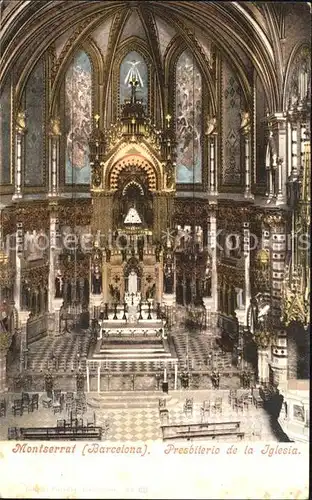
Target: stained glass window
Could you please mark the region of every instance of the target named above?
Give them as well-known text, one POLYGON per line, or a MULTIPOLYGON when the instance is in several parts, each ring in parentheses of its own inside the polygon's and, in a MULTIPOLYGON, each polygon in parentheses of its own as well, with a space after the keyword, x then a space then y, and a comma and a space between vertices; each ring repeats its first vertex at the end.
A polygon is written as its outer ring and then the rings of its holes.
POLYGON ((202 183, 202 82, 202 78, 196 62, 189 50, 182 53, 177 62, 176 71, 176 121, 177 143, 177 156, 176 183, 202 183))
POLYGON ((67 72, 65 83, 65 116, 66 138, 66 159, 65 180, 66 184, 89 184, 91 171, 90 166, 88 141, 91 131, 92 105, 92 69, 90 60, 88 56, 85 52, 79 51, 67 72))
POLYGON ((135 51, 130 51, 125 57, 122 62, 120 66, 120 104, 123 104, 125 99, 129 98, 131 94, 131 90, 130 81, 134 78, 138 81, 139 85, 137 87, 137 98, 142 100, 145 105, 147 104, 148 96, 148 73, 147 66, 143 58, 140 54, 135 51))

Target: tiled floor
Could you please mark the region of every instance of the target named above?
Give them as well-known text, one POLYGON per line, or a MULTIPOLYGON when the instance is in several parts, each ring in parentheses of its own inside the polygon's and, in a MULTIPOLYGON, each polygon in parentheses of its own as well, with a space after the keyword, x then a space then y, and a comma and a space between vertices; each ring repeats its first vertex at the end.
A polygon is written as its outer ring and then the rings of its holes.
MULTIPOLYGON (((85 359, 88 354, 91 335, 90 331, 86 330, 80 334, 69 333, 63 334, 58 337, 47 337, 36 342, 29 347, 28 362, 28 367, 30 371, 37 372, 44 371, 53 365, 51 358, 53 353, 57 361, 57 371, 60 373, 78 369, 78 359, 77 354, 80 353, 80 365, 83 370, 85 367, 85 359)), ((172 334, 173 340, 178 358, 182 365, 185 361, 187 352, 188 351, 190 362, 194 370, 201 370, 207 367, 207 358, 209 353, 213 352, 212 363, 208 366, 222 371, 236 370, 232 365, 232 353, 222 352, 220 348, 216 348, 215 335, 210 335, 205 332, 187 332, 179 327, 172 334)), ((133 362, 124 360, 117 362, 110 362, 110 371, 115 372, 147 372, 156 371, 160 368, 158 363, 152 361, 148 362, 133 362)))
MULTIPOLYGON (((169 424, 197 423, 201 422, 200 406, 204 400, 214 401, 216 397, 223 397, 223 408, 222 415, 213 414, 209 415, 209 421, 219 421, 226 420, 241 421, 241 430, 246 433, 244 439, 248 441, 255 440, 279 441, 271 426, 270 417, 264 409, 257 409, 253 406, 243 412, 234 410, 228 402, 228 391, 214 391, 194 391, 190 392, 180 391, 171 392, 171 398, 168 402, 167 407, 169 411, 169 424), (186 416, 183 410, 183 406, 186 397, 194 397, 193 416, 186 416)), ((103 440, 113 441, 162 440, 161 425, 158 408, 155 403, 155 408, 142 408, 138 400, 138 408, 130 409, 111 409, 99 408, 95 410, 89 407, 84 419, 92 420, 95 411, 97 424, 107 429, 103 436, 103 440)), ((8 427, 20 427, 55 426, 58 418, 67 418, 66 413, 54 415, 51 409, 44 409, 40 403, 39 409, 33 413, 25 413, 21 416, 12 417, 10 408, 6 417, 0 417, 0 440, 6 440, 8 427)), ((133 401, 136 397, 136 393, 133 393, 133 401)), ((230 437, 228 441, 234 441, 230 437)), ((11 401, 14 396, 10 395, 11 401)))

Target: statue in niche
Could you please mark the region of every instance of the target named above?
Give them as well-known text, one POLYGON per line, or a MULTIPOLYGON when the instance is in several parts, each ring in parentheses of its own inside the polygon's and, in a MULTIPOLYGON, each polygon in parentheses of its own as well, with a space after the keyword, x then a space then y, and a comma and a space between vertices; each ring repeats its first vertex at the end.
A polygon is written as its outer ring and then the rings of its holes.
POLYGON ((160 255, 162 247, 160 243, 157 243, 155 249, 155 254, 156 262, 160 262, 160 255))
POLYGON ((60 118, 51 118, 50 123, 50 135, 56 137, 61 135, 60 124, 60 118))
POLYGON ((168 162, 166 168, 166 185, 167 189, 172 189, 174 185, 175 179, 174 172, 174 168, 171 162, 168 162))
POLYGON ((55 279, 55 298, 62 298, 63 296, 63 291, 64 283, 62 274, 60 270, 58 270, 55 279))
POLYGON ((20 133, 22 133, 26 131, 26 116, 25 112, 19 111, 16 118, 16 131, 20 133))
POLYGON ((241 113, 241 124, 240 126, 242 131, 244 131, 248 132, 250 129, 250 124, 251 126, 250 119, 250 113, 247 111, 241 113))
POLYGON ((138 290, 138 278, 137 274, 134 269, 132 269, 129 275, 128 280, 128 293, 131 294, 136 294, 138 290))
POLYGON ((171 265, 169 264, 167 264, 165 269, 164 278, 164 290, 166 294, 171 294, 173 293, 174 279, 173 270, 171 265))
POLYGON ((99 265, 95 265, 94 268, 92 278, 92 293, 95 294, 101 294, 102 290, 102 274, 99 265))
POLYGON ((141 261, 143 261, 144 247, 144 241, 143 239, 139 239, 137 243, 139 259, 141 261))
POLYGON ((150 299, 154 299, 156 291, 156 285, 154 282, 152 286, 151 284, 151 286, 147 288, 146 293, 146 300, 150 299))
POLYGON ((106 258, 106 262, 110 262, 111 256, 111 251, 107 246, 105 249, 106 258))
POLYGON ((112 284, 110 284, 109 287, 110 294, 113 300, 117 302, 121 301, 120 300, 120 291, 118 287, 119 286, 115 286, 112 284))
POLYGON ((211 135, 212 133, 216 131, 217 121, 216 117, 207 116, 206 123, 205 135, 211 135))
POLYGON ((204 280, 203 287, 203 296, 206 297, 211 297, 211 276, 206 276, 204 280))
POLYGON ((93 163, 92 168, 92 183, 95 187, 99 187, 101 183, 101 165, 99 161, 97 160, 93 163))

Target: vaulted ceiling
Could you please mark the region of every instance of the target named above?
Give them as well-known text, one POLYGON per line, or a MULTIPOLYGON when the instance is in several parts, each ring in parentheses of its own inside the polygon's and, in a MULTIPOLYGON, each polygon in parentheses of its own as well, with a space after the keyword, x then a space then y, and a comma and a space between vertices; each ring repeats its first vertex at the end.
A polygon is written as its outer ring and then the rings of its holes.
POLYGON ((52 43, 60 52, 70 33, 77 46, 86 36, 91 36, 107 47, 109 43, 109 57, 113 57, 115 48, 122 38, 127 36, 127 23, 135 11, 142 24, 138 28, 138 36, 145 37, 151 49, 155 63, 158 64, 172 37, 178 34, 186 44, 192 46, 197 43, 203 52, 209 53, 209 43, 213 43, 248 80, 250 69, 254 67, 261 78, 267 97, 269 108, 277 110, 281 103, 283 71, 278 42, 281 37, 280 29, 282 25, 283 9, 280 5, 276 8, 266 2, 160 1, 145 1, 55 0, 38 2, 29 0, 2 1, 2 14, 0 34, 1 45, 0 84, 9 72, 13 72, 16 77, 16 83, 26 78, 35 63, 52 43))

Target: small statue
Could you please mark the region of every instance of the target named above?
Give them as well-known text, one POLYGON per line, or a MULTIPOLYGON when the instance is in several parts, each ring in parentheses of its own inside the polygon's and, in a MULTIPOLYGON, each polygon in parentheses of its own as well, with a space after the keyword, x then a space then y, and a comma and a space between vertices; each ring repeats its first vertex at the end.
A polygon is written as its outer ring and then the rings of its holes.
POLYGON ((100 294, 102 291, 102 275, 100 269, 101 268, 97 265, 95 265, 93 274, 92 285, 92 293, 95 294, 100 294))
POLYGON ((20 133, 22 133, 26 131, 26 116, 25 112, 19 111, 16 118, 16 131, 20 133))
POLYGON ((246 131, 246 132, 250 131, 250 124, 251 126, 250 119, 250 113, 247 111, 241 113, 241 123, 240 127, 242 131, 246 131))
POLYGON ((174 185, 174 168, 171 162, 169 162, 167 163, 166 172, 166 185, 167 189, 172 189, 174 185))
POLYGON ((164 283, 165 293, 170 294, 174 293, 173 292, 174 279, 172 269, 170 265, 167 265, 165 270, 164 283))
POLYGON ((111 250, 107 247, 105 248, 106 258, 106 262, 110 262, 111 256, 111 250))
POLYGON ((53 136, 59 136, 61 135, 60 124, 60 118, 51 118, 50 123, 50 135, 53 136))
POLYGON ((62 274, 60 270, 58 270, 55 279, 55 298, 62 298, 63 296, 63 284, 64 286, 63 278, 62 274))
POLYGON ((101 165, 99 161, 95 161, 92 166, 92 183, 95 187, 99 187, 101 183, 101 165))
POLYGON ((155 248, 155 252, 156 262, 160 262, 160 256, 161 248, 162 248, 160 243, 157 243, 156 247, 155 248))
POLYGON ((205 135, 210 135, 214 132, 215 132, 217 124, 217 120, 216 117, 212 117, 208 116, 206 120, 206 126, 205 135))

